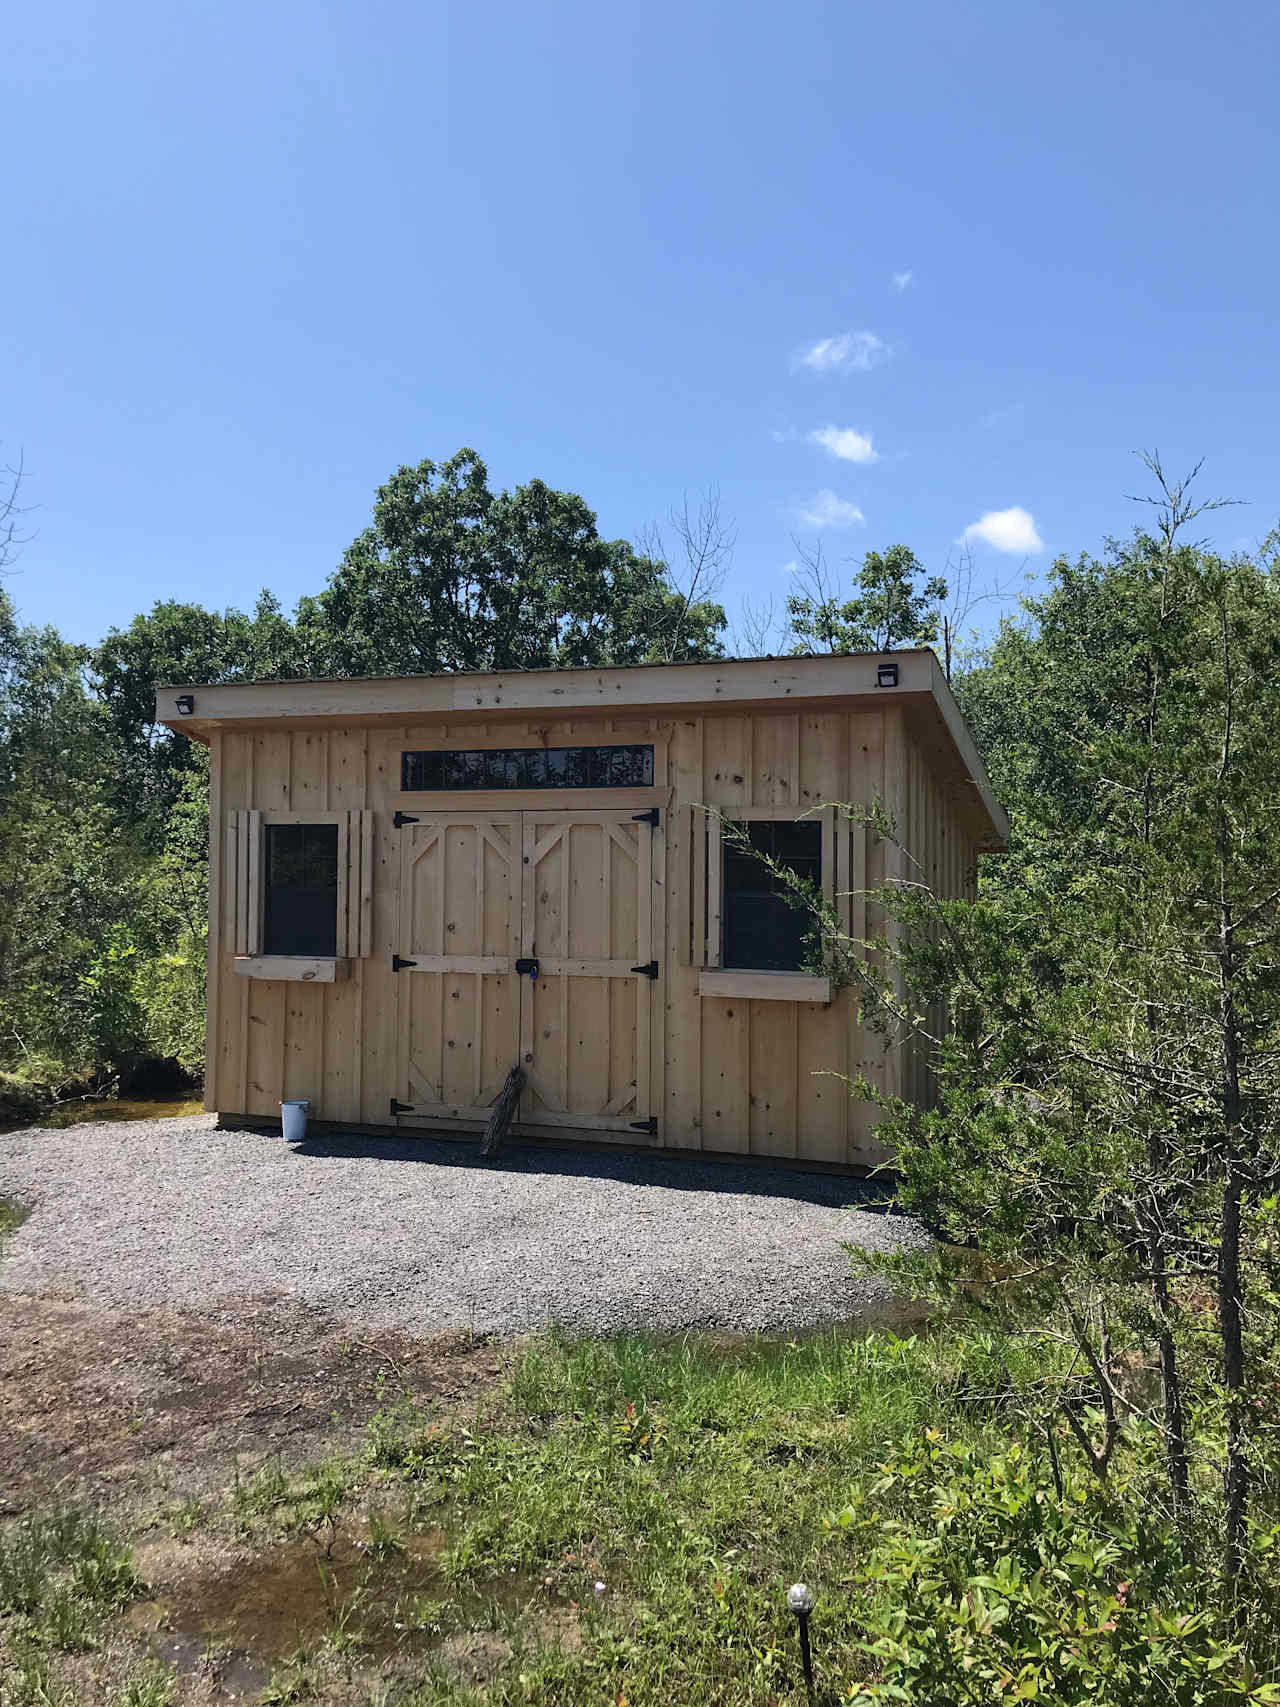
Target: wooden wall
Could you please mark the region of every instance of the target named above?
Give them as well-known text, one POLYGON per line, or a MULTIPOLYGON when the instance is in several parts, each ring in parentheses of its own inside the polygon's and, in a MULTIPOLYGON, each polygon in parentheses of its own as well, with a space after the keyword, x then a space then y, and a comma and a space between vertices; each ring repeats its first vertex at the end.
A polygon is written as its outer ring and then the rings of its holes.
MULTIPOLYGON (((226 731, 215 737, 213 753, 208 1107, 230 1114, 275 1116, 282 1097, 309 1096, 316 1119, 386 1126, 396 1083, 398 981, 389 964, 398 942, 399 837, 391 822, 399 795, 399 756, 402 745, 566 744, 599 740, 605 728, 621 739, 655 739, 658 781, 671 786, 671 806, 694 801, 716 806, 793 806, 798 813, 825 802, 869 804, 878 795, 902 827, 909 850, 946 895, 969 892, 977 859, 976 827, 940 780, 927 743, 916 738, 900 704, 846 710, 686 717, 658 724, 549 721, 396 730, 292 729, 226 731), (279 983, 235 976, 230 941, 217 925, 221 824, 228 808, 299 810, 374 809, 373 953, 352 963, 348 980, 329 984, 279 983)), ((699 996, 697 969, 680 963, 677 939, 689 908, 686 813, 663 812, 663 843, 655 844, 658 919, 666 920, 661 989, 665 1007, 665 1050, 654 1083, 662 1089, 661 1142, 674 1147, 730 1151, 865 1167, 884 1159, 874 1135, 874 1107, 851 1098, 842 1076, 860 1073, 887 1090, 929 1100, 933 1089, 925 1060, 861 1028, 854 992, 840 992, 829 1005, 699 996)), ((898 849, 867 832, 851 837, 848 887, 873 887, 905 869, 898 849)), ((852 934, 884 928, 854 895, 852 934)), ((558 804, 544 793, 536 803, 544 809, 558 804)))

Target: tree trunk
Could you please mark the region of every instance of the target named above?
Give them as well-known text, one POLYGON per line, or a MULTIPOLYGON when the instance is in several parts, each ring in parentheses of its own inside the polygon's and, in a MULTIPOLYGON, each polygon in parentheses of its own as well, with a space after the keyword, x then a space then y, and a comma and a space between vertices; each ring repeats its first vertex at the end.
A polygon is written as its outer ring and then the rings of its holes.
POLYGON ((1184 1562, 1192 1563, 1191 1504, 1184 1404, 1174 1336, 1163 1236, 1154 1228, 1148 1242, 1152 1271, 1152 1292, 1159 1325, 1157 1340, 1160 1362, 1166 1456, 1175 1515, 1184 1562))
POLYGON ((1225 1536, 1223 1563, 1224 1584, 1230 1591, 1238 1576, 1242 1560, 1250 1478, 1244 1412, 1244 1356, 1241 1301, 1241 1230, 1244 1178, 1239 1159, 1233 1150, 1228 1157, 1221 1222, 1218 1285, 1218 1302, 1223 1380, 1227 1397, 1226 1420, 1227 1432, 1224 1482, 1225 1536))

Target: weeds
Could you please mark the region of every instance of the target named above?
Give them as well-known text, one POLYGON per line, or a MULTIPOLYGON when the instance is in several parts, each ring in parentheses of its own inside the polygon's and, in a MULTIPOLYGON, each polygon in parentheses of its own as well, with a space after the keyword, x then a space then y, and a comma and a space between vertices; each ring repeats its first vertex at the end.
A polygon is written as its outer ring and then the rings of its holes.
POLYGON ((280 1459, 270 1459, 246 1482, 237 1477, 233 1486, 231 1502, 236 1525, 244 1533, 248 1533, 259 1519, 271 1519, 280 1530, 334 1528, 338 1516, 353 1486, 353 1470, 343 1459, 335 1456, 307 1468, 291 1479, 280 1459))
POLYGON ((131 1680, 125 1685, 118 1698, 118 1707, 169 1707, 174 1698, 175 1682, 172 1672, 158 1665, 150 1668, 140 1677, 131 1680))
POLYGON ((128 1548, 97 1518, 72 1510, 21 1523, 0 1539, 0 1612, 18 1615, 30 1632, 56 1647, 73 1648, 85 1645, 101 1616, 133 1599, 142 1587, 128 1548))
POLYGON ((2 1246, 4 1239, 21 1225, 26 1218, 27 1212, 23 1207, 11 1199, 0 1198, 0 1246, 2 1246))

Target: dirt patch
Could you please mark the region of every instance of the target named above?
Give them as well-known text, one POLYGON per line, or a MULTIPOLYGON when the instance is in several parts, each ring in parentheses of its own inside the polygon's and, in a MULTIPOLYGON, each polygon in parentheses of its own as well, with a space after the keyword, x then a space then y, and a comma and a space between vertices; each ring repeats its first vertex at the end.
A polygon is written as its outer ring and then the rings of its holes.
POLYGON ((351 1325, 288 1302, 215 1316, 186 1311, 123 1314, 49 1300, 0 1294, 0 1518, 68 1502, 131 1512, 225 1488, 239 1466, 275 1455, 294 1463, 357 1445, 371 1412, 406 1392, 421 1404, 466 1404, 497 1382, 510 1366, 512 1350, 459 1334, 426 1340, 353 1331, 351 1325))
POLYGON ((424 1652, 437 1640, 433 1612, 445 1590, 438 1559, 446 1540, 443 1533, 403 1531, 391 1539, 348 1524, 324 1534, 303 1533, 261 1551, 205 1563, 197 1559, 161 1562, 143 1552, 140 1562, 149 1568, 153 1596, 130 1609, 129 1626, 147 1637, 154 1655, 186 1678, 206 1677, 217 1695, 233 1699, 247 1690, 261 1689, 278 1664, 325 1641, 386 1668, 386 1662, 424 1652))
POLYGON ((128 1626, 146 1639, 154 1656, 189 1680, 202 1680, 215 1700, 239 1699, 244 1691, 260 1690, 273 1673, 299 1655, 326 1649, 328 1661, 345 1654, 361 1666, 375 1665, 378 1677, 410 1676, 425 1655, 434 1654, 458 1675, 476 1682, 494 1674, 512 1653, 511 1641, 496 1627, 505 1617, 531 1613, 537 1628, 565 1625, 577 1636, 576 1612, 549 1594, 545 1584, 510 1574, 480 1593, 451 1589, 440 1565, 448 1533, 346 1519, 327 1529, 304 1531, 258 1551, 187 1551, 166 1545, 140 1551, 139 1563, 148 1576, 149 1597, 130 1608, 128 1626))

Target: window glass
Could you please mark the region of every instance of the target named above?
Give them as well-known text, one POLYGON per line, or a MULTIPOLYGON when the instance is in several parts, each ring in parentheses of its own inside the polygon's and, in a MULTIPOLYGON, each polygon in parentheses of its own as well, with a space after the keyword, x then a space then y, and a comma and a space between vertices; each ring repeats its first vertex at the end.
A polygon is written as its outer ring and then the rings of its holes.
POLYGON ((786 888, 761 858, 771 858, 817 888, 821 889, 821 824, 814 820, 792 821, 752 821, 738 825, 724 836, 723 965, 727 968, 758 970, 800 970, 806 965, 806 937, 813 927, 812 915, 788 901, 786 888), (742 849, 735 840, 738 830, 745 833, 749 846, 742 849))
POLYGON ((641 787, 652 786, 654 770, 652 745, 595 746, 402 752, 402 790, 410 792, 445 790, 641 787))
POLYGON ((335 956, 337 939, 338 825, 266 825, 263 952, 270 955, 335 956))

